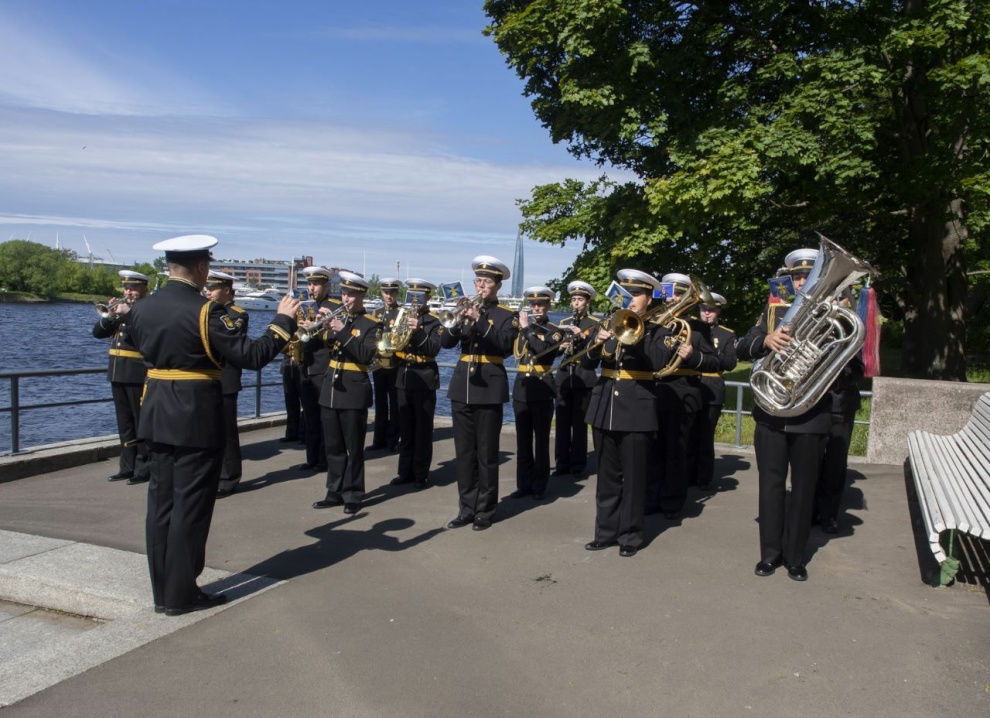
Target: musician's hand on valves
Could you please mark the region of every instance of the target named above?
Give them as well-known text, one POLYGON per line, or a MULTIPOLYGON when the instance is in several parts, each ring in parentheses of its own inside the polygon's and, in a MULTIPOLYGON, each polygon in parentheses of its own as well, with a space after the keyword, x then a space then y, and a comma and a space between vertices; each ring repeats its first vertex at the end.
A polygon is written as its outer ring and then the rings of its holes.
POLYGON ((301 306, 302 302, 289 295, 284 295, 279 302, 277 313, 294 319, 301 306))
POLYGON ((129 312, 131 307, 129 302, 124 301, 120 301, 120 302, 111 307, 110 310, 111 314, 118 315, 123 315, 129 312))
POLYGON ((336 333, 341 331, 344 326, 344 322, 338 317, 334 317, 330 322, 328 326, 332 331, 336 333))
POLYGON ((774 352, 781 352, 792 340, 789 335, 790 327, 785 325, 767 335, 763 345, 774 352))
POLYGON ((408 328, 412 331, 416 331, 420 325, 420 321, 418 317, 414 316, 410 316, 407 321, 408 328))
POLYGON ((470 320, 473 322, 477 322, 480 317, 480 312, 479 308, 475 304, 471 304, 464 312, 462 316, 464 320, 465 319, 470 320))
POLYGON ((524 329, 529 326, 529 315, 528 311, 520 310, 518 314, 520 328, 524 329))
POLYGON ((678 356, 683 360, 689 359, 693 354, 694 350, 692 344, 689 342, 682 342, 678 348, 677 351, 678 356))
POLYGON ((597 339, 597 343, 603 343, 612 337, 612 332, 606 329, 602 328, 598 330, 597 339))

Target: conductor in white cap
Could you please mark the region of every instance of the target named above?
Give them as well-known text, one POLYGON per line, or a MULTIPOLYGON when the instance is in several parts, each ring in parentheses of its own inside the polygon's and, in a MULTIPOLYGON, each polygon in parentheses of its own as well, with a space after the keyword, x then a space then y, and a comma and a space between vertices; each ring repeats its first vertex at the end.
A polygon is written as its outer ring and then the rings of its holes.
POLYGON ((208 595, 196 584, 205 564, 205 548, 220 480, 224 442, 223 394, 220 377, 222 368, 227 361, 243 368, 260 369, 276 357, 296 328, 294 318, 300 302, 288 296, 282 299, 276 316, 263 335, 252 341, 233 325, 222 306, 205 298, 201 292, 206 284, 215 237, 192 235, 159 242, 154 248, 164 252, 171 277, 165 287, 132 307, 128 330, 149 367, 141 415, 139 438, 149 443, 151 463, 146 526, 147 550, 155 610, 171 616, 211 608, 227 601, 223 594, 208 595))

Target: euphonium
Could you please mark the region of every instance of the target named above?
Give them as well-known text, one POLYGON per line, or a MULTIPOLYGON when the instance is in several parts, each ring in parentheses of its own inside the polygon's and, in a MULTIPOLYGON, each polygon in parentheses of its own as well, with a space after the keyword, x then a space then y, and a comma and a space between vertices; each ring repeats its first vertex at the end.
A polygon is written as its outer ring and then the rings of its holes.
POLYGON ((691 341, 692 330, 688 321, 681 318, 682 314, 699 303, 710 303, 714 301, 706 285, 696 276, 690 275, 691 284, 689 288, 677 301, 670 305, 662 305, 656 309, 659 313, 654 316, 649 313, 651 323, 666 327, 675 339, 672 343, 673 353, 665 366, 655 373, 656 378, 663 378, 675 372, 680 366, 682 359, 676 350, 680 346, 691 341))
POLYGON ((383 357, 390 357, 406 348, 413 335, 406 318, 406 309, 403 307, 398 310, 395 320, 390 329, 382 332, 376 346, 379 355, 383 357))
POLYGON ((797 416, 805 412, 818 402, 848 362, 861 348, 865 339, 865 328, 862 321, 854 311, 840 306, 835 301, 842 291, 863 276, 874 272, 869 264, 849 253, 820 234, 821 240, 819 255, 805 284, 781 321, 781 326, 789 326, 791 342, 780 352, 773 352, 754 361, 750 377, 756 403, 769 414, 781 417, 797 416))

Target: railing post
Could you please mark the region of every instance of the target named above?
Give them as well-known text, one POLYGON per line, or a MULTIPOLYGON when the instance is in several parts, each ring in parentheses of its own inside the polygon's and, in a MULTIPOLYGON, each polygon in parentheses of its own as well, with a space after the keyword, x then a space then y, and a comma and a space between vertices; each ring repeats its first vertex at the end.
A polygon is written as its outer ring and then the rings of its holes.
POLYGON ((735 446, 740 447, 741 445, 742 424, 743 394, 743 386, 741 385, 736 386, 735 432, 735 446))
POLYGON ((256 372, 255 401, 255 411, 254 418, 259 418, 261 414, 262 386, 262 369, 258 369, 256 372))
POLYGON ((19 377, 13 376, 9 378, 11 382, 10 391, 11 419, 11 453, 16 455, 19 451, 19 377))

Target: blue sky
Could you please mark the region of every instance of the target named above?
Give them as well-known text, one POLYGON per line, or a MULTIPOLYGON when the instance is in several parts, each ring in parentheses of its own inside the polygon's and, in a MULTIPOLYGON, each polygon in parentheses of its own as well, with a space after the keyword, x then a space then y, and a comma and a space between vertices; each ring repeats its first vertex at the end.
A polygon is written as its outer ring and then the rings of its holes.
MULTIPOLYGON (((515 200, 529 196, 532 186, 569 177, 592 179, 602 172, 593 163, 576 161, 536 122, 519 80, 482 31, 486 23, 480 0, 280 1, 3 0, 0 11, 0 242, 15 236, 53 245, 57 234, 63 246, 85 254, 84 234, 95 252, 128 262, 153 259, 152 243, 182 233, 211 233, 221 239, 215 257, 285 259, 306 254, 319 263, 383 275, 419 276, 435 282, 459 280, 476 254, 494 254, 510 265, 520 214, 515 200)), ((565 272, 580 248, 577 243, 561 248, 526 242, 526 285, 541 284, 565 272)))

